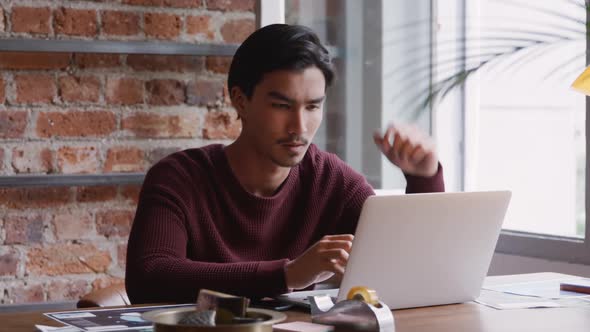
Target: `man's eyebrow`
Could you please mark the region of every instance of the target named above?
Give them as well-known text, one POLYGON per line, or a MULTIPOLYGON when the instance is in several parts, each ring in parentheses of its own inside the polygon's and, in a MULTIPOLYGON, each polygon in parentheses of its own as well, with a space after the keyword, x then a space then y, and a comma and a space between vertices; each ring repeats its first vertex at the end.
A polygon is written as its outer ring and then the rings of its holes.
POLYGON ((324 102, 325 96, 320 97, 315 99, 309 100, 305 103, 310 104, 317 104, 322 102, 323 100, 324 102))
MULTIPOLYGON (((295 103, 295 100, 292 99, 278 92, 274 91, 270 91, 269 93, 268 91, 268 96, 285 101, 289 103, 295 103)), ((312 104, 321 103, 325 98, 325 96, 321 96, 321 97, 306 101, 306 104, 312 104)))
POLYGON ((292 99, 278 92, 273 91, 269 91, 271 92, 268 92, 268 96, 285 101, 290 103, 294 103, 296 102, 292 99))

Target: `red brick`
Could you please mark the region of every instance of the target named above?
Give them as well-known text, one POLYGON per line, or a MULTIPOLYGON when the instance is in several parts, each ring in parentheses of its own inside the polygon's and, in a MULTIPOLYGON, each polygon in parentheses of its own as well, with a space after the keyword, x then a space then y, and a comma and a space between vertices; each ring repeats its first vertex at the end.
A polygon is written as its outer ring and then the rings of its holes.
POLYGON ((0 205, 10 208, 16 209, 57 207, 62 206, 70 202, 72 198, 72 193, 69 187, 49 187, 47 188, 0 188, 0 205))
POLYGON ((199 125, 199 117, 197 113, 190 113, 182 116, 178 115, 167 115, 163 116, 149 113, 141 113, 126 117, 122 121, 122 130, 128 130, 138 137, 158 137, 191 138, 197 136, 199 125))
POLYGON ((47 301, 53 301, 78 300, 89 292, 89 283, 85 280, 55 280, 48 283, 47 288, 47 301))
POLYGON ((15 76, 16 92, 16 101, 19 103, 51 103, 56 93, 55 79, 53 75, 37 74, 24 74, 15 76))
POLYGON ((12 31, 15 32, 30 33, 49 34, 51 31, 50 27, 51 15, 50 7, 12 7, 11 17, 12 31))
POLYGON ((207 0, 207 8, 211 10, 232 11, 254 11, 254 7, 255 3, 254 0, 207 0))
POLYGON ((17 147, 12 150, 12 167, 16 173, 50 173, 53 169, 53 156, 51 151, 49 148, 37 146, 27 145, 28 146, 17 147))
POLYGON ((57 69, 65 69, 70 65, 71 57, 71 53, 47 53, 39 52, 41 53, 31 52, 0 52, 0 69, 19 70, 34 70, 57 69))
POLYGON ((26 283, 13 286, 5 290, 5 297, 8 303, 16 304, 33 303, 38 303, 45 301, 44 295, 45 297, 43 286, 40 284, 27 285, 26 283))
POLYGON ((60 8, 54 12, 54 29, 56 34, 60 34, 81 36, 94 37, 97 33, 97 14, 95 10, 64 8, 60 8))
POLYGON ((190 72, 195 73, 201 71, 204 66, 204 62, 203 57, 197 56, 164 55, 155 55, 133 54, 127 55, 127 65, 138 71, 153 71, 190 72))
POLYGON ((0 138, 18 138, 23 137, 27 124, 28 111, 5 111, 0 113, 0 138))
POLYGON ((13 249, 9 249, 0 251, 0 276, 16 276, 17 272, 19 259, 19 255, 17 251, 13 249))
POLYGON ((4 104, 5 100, 5 83, 3 79, 1 77, 0 80, 0 104, 4 104))
POLYGON ((139 172, 145 169, 144 153, 141 149, 124 147, 118 147, 116 148, 112 148, 108 150, 104 168, 104 173, 117 172, 139 172))
POLYGON ((187 8, 199 8, 204 7, 203 4, 203 0, 164 0, 164 6, 168 7, 187 8))
POLYGON ((117 186, 90 186, 88 187, 78 187, 77 190, 76 201, 81 202, 103 202, 110 201, 115 199, 117 195, 117 186))
POLYGON ((189 83, 187 87, 187 99, 186 103, 190 105, 201 105, 205 106, 207 105, 211 106, 217 103, 223 101, 223 82, 219 80, 197 80, 189 83))
POLYGON ((66 102, 93 102, 95 103, 99 101, 100 89, 100 82, 98 78, 93 76, 63 76, 58 79, 59 89, 59 94, 62 100, 66 102))
POLYGON ((43 215, 33 214, 31 215, 9 215, 4 217, 4 228, 6 233, 5 244, 29 244, 42 242, 44 227, 43 215))
POLYGON ((126 36, 130 36, 139 34, 140 30, 140 17, 137 13, 120 11, 114 11, 110 10, 102 12, 102 32, 107 35, 126 36))
POLYGON ((213 29, 211 26, 211 17, 206 15, 200 15, 198 16, 188 16, 186 19, 186 26, 187 34, 192 35, 199 35, 203 36, 206 40, 213 40, 215 36, 213 29))
POLYGON ((209 56, 206 60, 206 66, 207 70, 211 71, 211 72, 223 74, 228 74, 232 59, 231 57, 217 56, 209 56))
POLYGON ((141 185, 127 185, 121 187, 121 192, 123 199, 127 200, 131 200, 134 204, 136 206, 139 200, 139 196, 141 189, 141 185))
POLYGON ((120 236, 127 237, 129 233, 134 216, 134 211, 110 210, 112 211, 99 212, 96 216, 96 224, 97 232, 102 235, 106 236, 108 238, 115 236, 120 236))
POLYGON ((157 38, 162 39, 173 39, 177 38, 180 34, 182 25, 181 18, 177 15, 161 13, 144 13, 144 33, 148 36, 157 38))
POLYGON ((76 53, 74 56, 74 60, 77 65, 80 69, 103 68, 110 68, 117 67, 121 65, 121 60, 119 54, 105 54, 83 53, 76 53))
POLYGON ((55 231, 55 235, 58 240, 75 240, 88 238, 92 236, 94 229, 94 224, 92 216, 88 211, 82 210, 75 211, 69 211, 59 212, 53 215, 52 223, 55 231))
POLYGON ((67 274, 102 273, 108 269, 112 260, 111 256, 107 250, 101 250, 90 244, 57 244, 44 247, 34 247, 29 250, 27 257, 26 272, 31 275, 36 276, 42 275, 51 276, 57 276, 67 274))
POLYGON ((157 6, 166 7, 187 8, 198 8, 203 7, 203 0, 123 0, 124 4, 136 5, 145 6, 157 6))
POLYGON ((66 113, 54 112, 42 112, 38 115, 36 131, 39 137, 77 137, 100 136, 107 136, 116 130, 116 119, 113 113, 105 111, 71 111, 66 113))
POLYGON ((208 112, 205 118, 205 122, 203 128, 203 138, 210 139, 234 139, 238 137, 241 131, 241 121, 237 119, 237 116, 235 112, 230 113, 225 111, 216 111, 212 112, 208 112))
POLYGON ((91 286, 93 291, 99 290, 108 287, 115 285, 123 285, 124 283, 124 279, 111 276, 106 275, 108 276, 101 276, 97 278, 92 282, 91 286))
POLYGON ((163 79, 158 80, 153 80, 146 82, 146 91, 148 104, 153 105, 178 105, 183 104, 186 98, 184 83, 177 80, 163 79))
POLYGON ((222 26, 221 31, 222 36, 224 41, 228 43, 235 43, 235 44, 243 42, 250 34, 254 32, 255 28, 255 24, 254 20, 250 19, 239 19, 235 20, 229 20, 222 26))
POLYGON ((88 146, 84 147, 63 147, 58 150, 57 155, 57 162, 60 172, 65 173, 97 173, 100 167, 98 157, 97 149, 92 146, 88 146))
POLYGON ((122 105, 131 105, 143 103, 143 95, 144 93, 143 82, 137 79, 131 78, 108 78, 106 84, 106 99, 109 104, 122 105))
POLYGON ((117 247, 117 253, 118 263, 121 268, 125 268, 126 264, 127 246, 126 244, 119 244, 117 247))

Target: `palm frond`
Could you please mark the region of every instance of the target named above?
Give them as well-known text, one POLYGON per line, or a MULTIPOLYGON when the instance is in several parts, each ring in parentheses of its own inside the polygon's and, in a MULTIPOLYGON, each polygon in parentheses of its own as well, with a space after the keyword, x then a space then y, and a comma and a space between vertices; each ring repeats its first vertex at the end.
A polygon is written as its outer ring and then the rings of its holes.
MULTIPOLYGON (((419 45, 410 49, 412 61, 402 63, 386 73, 386 77, 406 80, 412 84, 418 84, 430 78, 432 67, 435 66, 439 72, 448 73, 414 95, 402 95, 401 92, 394 96, 393 102, 402 101, 402 107, 416 109, 415 116, 419 115, 419 111, 441 102, 452 91, 464 85, 469 77, 485 68, 487 73, 504 74, 508 71, 513 75, 526 66, 534 64, 534 61, 546 57, 555 52, 562 50, 564 46, 587 41, 590 24, 576 16, 565 14, 557 10, 539 7, 513 0, 495 0, 495 2, 522 9, 551 18, 553 22, 549 24, 544 23, 535 28, 524 28, 520 27, 513 29, 505 26, 493 27, 484 31, 476 38, 465 37, 437 42, 438 62, 426 65, 413 59, 421 57, 426 58, 431 50, 431 44, 419 45), (473 53, 464 53, 457 56, 457 45, 467 45, 477 51, 473 53), (446 53, 453 54, 447 57, 446 53)), ((566 57, 553 56, 556 60, 556 66, 542 69, 547 70, 544 79, 555 78, 579 61, 586 53, 583 52, 566 57)), ((581 8, 586 16, 590 13, 590 1, 563 0, 563 3, 581 8)), ((387 45, 384 47, 394 47, 394 45, 387 45)), ((574 73, 573 68, 568 74, 574 73)), ((584 68, 575 68, 579 71, 584 68)))

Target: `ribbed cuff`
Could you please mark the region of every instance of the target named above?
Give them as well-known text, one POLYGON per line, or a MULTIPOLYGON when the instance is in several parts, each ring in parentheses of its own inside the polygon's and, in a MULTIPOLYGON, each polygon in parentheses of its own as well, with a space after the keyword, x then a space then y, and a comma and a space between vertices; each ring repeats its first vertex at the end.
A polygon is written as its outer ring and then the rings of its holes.
POLYGON ((260 291, 259 293, 268 296, 274 296, 289 292, 286 284, 285 269, 286 263, 289 261, 286 259, 280 259, 282 260, 266 261, 259 262, 258 268, 256 272, 255 282, 260 291))
POLYGON ((437 172, 433 176, 429 177, 416 176, 403 173, 407 181, 406 192, 407 194, 416 193, 439 192, 445 192, 443 170, 441 163, 439 161, 437 172))

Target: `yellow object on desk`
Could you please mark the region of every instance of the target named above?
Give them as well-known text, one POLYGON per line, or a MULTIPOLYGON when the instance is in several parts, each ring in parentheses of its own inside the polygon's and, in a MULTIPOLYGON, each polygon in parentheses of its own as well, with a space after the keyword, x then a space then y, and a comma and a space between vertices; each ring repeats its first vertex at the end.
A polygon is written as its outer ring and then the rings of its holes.
POLYGON ((583 72, 572 84, 572 88, 573 88, 577 91, 589 96, 590 96, 590 66, 583 71, 583 72))
POLYGON ((377 294, 377 292, 373 289, 361 286, 355 286, 357 287, 352 287, 349 291, 347 295, 347 300, 359 300, 372 305, 376 306, 380 303, 377 294))

